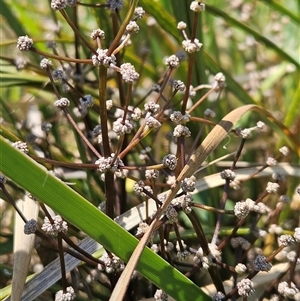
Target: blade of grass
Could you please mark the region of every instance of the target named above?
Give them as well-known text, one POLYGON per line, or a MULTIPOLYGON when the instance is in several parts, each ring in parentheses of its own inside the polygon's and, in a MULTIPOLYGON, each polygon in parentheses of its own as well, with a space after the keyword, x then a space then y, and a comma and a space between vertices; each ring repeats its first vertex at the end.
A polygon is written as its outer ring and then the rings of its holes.
POLYGON ((225 12, 220 10, 213 6, 206 4, 206 10, 211 13, 224 19, 227 23, 248 33, 252 35, 256 40, 261 42, 263 43, 268 47, 276 52, 279 56, 295 65, 299 70, 300 68, 300 63, 289 55, 283 49, 279 47, 271 41, 242 22, 239 21, 229 15, 225 12))
MULTIPOLYGON (((166 209, 170 203, 175 197, 180 188, 181 181, 187 177, 191 177, 201 166, 204 161, 217 147, 228 134, 232 127, 247 113, 251 111, 256 111, 279 125, 285 133, 290 132, 269 113, 265 110, 255 105, 246 105, 232 111, 223 118, 211 131, 193 154, 177 178, 176 183, 168 194, 162 206, 158 211, 156 216, 133 253, 126 267, 118 281, 109 301, 122 301, 129 283, 132 274, 135 268, 139 266, 142 253, 146 246, 151 235, 155 228, 156 223, 159 221, 161 215, 166 209)), ((218 277, 211 277, 214 284, 218 291, 223 291, 223 285, 218 277)), ((296 144, 296 147, 300 154, 300 146, 296 144)), ((215 276, 219 274, 214 270, 212 274, 215 276)))
MULTIPOLYGON (((123 260, 127 262, 139 241, 107 216, 62 182, 56 178, 45 169, 25 155, 14 148, 1 136, 0 141, 1 146, 0 151, 0 160, 1 164, 0 169, 5 175, 60 214, 66 219, 123 260)), ((144 276, 177 300, 209 300, 209 298, 191 281, 149 249, 145 248, 142 255, 141 260, 136 269, 144 276)))
POLYGON ((290 10, 282 5, 278 2, 274 0, 260 0, 260 1, 265 3, 273 9, 271 10, 277 11, 284 15, 286 15, 292 20, 298 24, 299 24, 300 20, 300 17, 295 14, 290 10))

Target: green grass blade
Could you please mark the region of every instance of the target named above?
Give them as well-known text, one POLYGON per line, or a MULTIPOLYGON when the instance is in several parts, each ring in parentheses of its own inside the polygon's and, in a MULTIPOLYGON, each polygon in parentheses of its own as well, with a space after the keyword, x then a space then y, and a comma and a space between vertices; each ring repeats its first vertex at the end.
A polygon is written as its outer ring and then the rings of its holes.
POLYGON ((281 48, 265 37, 242 22, 241 22, 230 16, 225 12, 220 10, 213 6, 206 4, 206 10, 211 13, 215 15, 224 19, 227 23, 248 33, 252 35, 256 40, 261 42, 274 51, 280 56, 284 59, 290 62, 296 66, 298 68, 300 68, 300 63, 288 54, 281 48))
MULTIPOLYGON (((69 221, 123 260, 127 262, 139 241, 121 227, 61 181, 50 174, 47 170, 25 155, 14 148, 1 136, 0 141, 1 145, 0 150, 0 168, 2 173, 31 193, 69 221)), ((148 248, 146 248, 143 252, 137 268, 140 273, 171 296, 177 300, 211 300, 211 298, 204 294, 200 288, 148 248)))
POLYGON ((9 24, 10 28, 14 31, 17 36, 20 36, 25 34, 25 32, 24 27, 23 27, 21 22, 19 22, 18 18, 16 18, 12 12, 12 9, 6 3, 4 0, 0 0, 0 5, 1 9, 0 10, 0 14, 6 19, 9 24))
POLYGON ((276 1, 272 0, 261 0, 261 2, 263 2, 270 6, 272 9, 272 10, 280 12, 282 14, 287 16, 292 20, 298 24, 299 24, 300 20, 300 17, 295 14, 290 10, 285 7, 276 1))

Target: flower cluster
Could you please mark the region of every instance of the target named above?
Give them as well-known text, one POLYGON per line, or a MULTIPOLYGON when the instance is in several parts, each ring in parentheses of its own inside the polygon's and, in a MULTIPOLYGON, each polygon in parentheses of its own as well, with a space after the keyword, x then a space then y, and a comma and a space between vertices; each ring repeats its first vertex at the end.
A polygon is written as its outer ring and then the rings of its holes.
POLYGON ((38 228, 37 223, 35 219, 31 219, 27 221, 24 226, 24 233, 28 235, 29 234, 34 234, 37 229, 38 228))
POLYGON ((62 290, 58 291, 55 296, 55 301, 71 301, 75 299, 76 295, 72 286, 66 288, 66 292, 65 292, 62 290))
POLYGON ((178 160, 176 156, 171 154, 166 155, 163 159, 162 162, 162 163, 166 168, 167 166, 170 170, 174 170, 176 168, 177 164, 177 160, 178 160))
POLYGON ((253 283, 250 279, 246 278, 247 279, 242 279, 241 281, 237 283, 238 294, 243 297, 247 297, 253 290, 253 283))
POLYGON ((60 215, 57 215, 53 217, 52 216, 53 224, 46 215, 45 219, 44 217, 44 222, 41 228, 42 230, 46 232, 46 234, 52 235, 56 235, 60 232, 65 233, 68 231, 68 226, 66 221, 64 221, 60 215))
POLYGON ((174 111, 170 116, 171 121, 175 122, 177 124, 183 124, 187 123, 190 119, 190 115, 187 113, 183 114, 179 111, 174 111))
POLYGON ((29 150, 26 143, 21 141, 17 141, 13 143, 12 142, 12 146, 22 152, 26 154, 30 153, 29 152, 29 150))
POLYGON ((96 160, 95 164, 98 165, 98 169, 101 173, 105 173, 108 171, 114 172, 115 176, 123 178, 127 176, 128 170, 120 168, 124 166, 124 165, 123 161, 118 157, 116 159, 114 153, 112 153, 110 157, 104 158, 106 157, 102 157, 97 160, 96 160))
POLYGON ((98 265, 98 269, 101 271, 104 271, 109 274, 115 274, 120 273, 124 270, 125 266, 124 262, 121 259, 114 255, 110 255, 105 252, 101 257, 100 259, 103 263, 103 265, 98 265))
POLYGON ((15 47, 21 51, 29 51, 33 44, 33 40, 26 35, 27 36, 20 36, 17 41, 17 46, 15 47))
POLYGON ((113 131, 119 136, 120 136, 131 133, 134 127, 133 123, 131 122, 127 119, 126 118, 124 122, 123 119, 124 118, 119 118, 114 122, 113 123, 113 131))
POLYGON ((102 65, 107 66, 105 67, 110 67, 111 64, 115 65, 116 63, 116 59, 115 55, 111 54, 111 56, 109 56, 107 55, 108 49, 102 49, 98 48, 97 51, 97 55, 93 55, 92 57, 92 61, 93 65, 97 66, 101 64, 102 65))

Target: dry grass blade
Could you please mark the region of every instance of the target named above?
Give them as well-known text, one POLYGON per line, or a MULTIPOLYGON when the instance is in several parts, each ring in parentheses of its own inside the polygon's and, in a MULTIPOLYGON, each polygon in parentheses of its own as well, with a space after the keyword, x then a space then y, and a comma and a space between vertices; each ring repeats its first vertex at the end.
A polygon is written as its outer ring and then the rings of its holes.
MULTIPOLYGON (((34 244, 35 236, 34 234, 26 235, 24 232, 24 222, 18 214, 16 214, 15 219, 14 247, 14 262, 13 269, 12 288, 11 301, 19 301, 22 295, 25 282, 28 273, 28 269, 34 244)), ((38 203, 25 195, 24 200, 19 200, 17 204, 24 215, 28 220, 32 218, 36 220, 38 216, 38 203)))
MULTIPOLYGON (((221 142, 227 135, 234 125, 249 111, 256 111, 266 117, 273 122, 277 123, 281 128, 285 134, 292 138, 292 136, 287 129, 270 114, 265 110, 255 105, 246 105, 232 111, 223 118, 212 130, 207 136, 191 157, 176 180, 176 183, 169 193, 163 205, 159 210, 154 220, 150 226, 147 232, 143 237, 132 255, 115 288, 111 296, 110 301, 121 301, 125 294, 130 278, 145 247, 151 234, 155 228, 155 226, 161 215, 176 195, 180 188, 180 183, 184 178, 192 176, 201 166, 205 159, 209 156, 212 151, 214 151, 221 142)), ((297 144, 297 151, 299 151, 299 147, 297 144)), ((222 282, 217 285, 222 286, 222 282)))

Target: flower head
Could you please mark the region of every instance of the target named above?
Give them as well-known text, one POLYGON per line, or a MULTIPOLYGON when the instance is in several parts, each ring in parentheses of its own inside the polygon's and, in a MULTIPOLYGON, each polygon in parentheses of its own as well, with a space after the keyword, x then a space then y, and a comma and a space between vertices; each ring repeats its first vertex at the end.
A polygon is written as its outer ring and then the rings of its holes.
POLYGON ((106 3, 110 10, 114 11, 117 10, 121 10, 124 4, 123 0, 106 0, 106 3))
POLYGON ((68 231, 68 227, 67 222, 62 219, 61 216, 57 215, 53 217, 52 216, 53 222, 52 224, 47 216, 44 218, 44 222, 41 228, 44 231, 48 234, 52 235, 56 235, 60 232, 66 233, 68 231))
POLYGON ((164 59, 164 61, 165 65, 171 67, 171 68, 175 68, 179 67, 179 59, 176 55, 172 55, 164 59))
POLYGON ((64 108, 68 107, 70 105, 70 101, 66 98, 62 98, 54 102, 54 106, 61 109, 64 108))
POLYGON ((31 219, 25 223, 24 228, 24 233, 28 235, 29 234, 34 234, 37 229, 37 223, 35 219, 31 219))
POLYGON ((128 83, 132 83, 137 80, 138 80, 139 76, 139 75, 135 70, 134 66, 132 64, 128 63, 125 63, 120 66, 120 72, 124 81, 128 83))
POLYGON ((51 8, 54 10, 59 10, 63 9, 67 7, 67 1, 65 0, 52 0, 51 3, 51 8))
POLYGON ((91 35, 89 36, 94 40, 98 39, 96 38, 105 39, 105 32, 99 28, 97 29, 92 31, 91 35))
POLYGON ((266 260, 265 256, 261 255, 257 255, 253 263, 254 265, 254 269, 257 271, 269 271, 271 269, 272 265, 266 260))
POLYGON ((53 64, 49 59, 45 58, 43 58, 40 63, 41 70, 42 69, 47 69, 53 66, 53 64))
POLYGON ((242 279, 241 281, 237 283, 238 294, 243 297, 249 296, 249 295, 253 290, 253 283, 250 279, 246 278, 247 279, 242 279))
POLYGON ((33 40, 26 35, 27 36, 20 36, 17 41, 17 45, 16 48, 17 48, 21 51, 29 51, 33 44, 33 40))
POLYGON ((30 153, 29 152, 29 150, 26 143, 21 141, 17 141, 13 143, 12 146, 22 152, 26 154, 30 153))
POLYGON ((166 155, 163 159, 162 162, 164 166, 169 168, 170 170, 174 170, 176 168, 177 164, 177 160, 178 160, 176 156, 172 154, 170 154, 166 155))
POLYGON ((64 294, 63 290, 58 291, 55 296, 55 301, 71 301, 75 299, 76 295, 73 288, 70 286, 71 287, 67 287, 66 291, 64 294))
POLYGON ((199 42, 199 40, 198 39, 194 39, 193 43, 192 41, 188 39, 189 40, 184 40, 182 43, 182 45, 185 51, 190 52, 188 53, 192 53, 200 50, 203 44, 199 42))
POLYGON ((190 4, 190 9, 195 12, 200 12, 205 11, 205 4, 198 1, 192 1, 191 6, 190 4))

